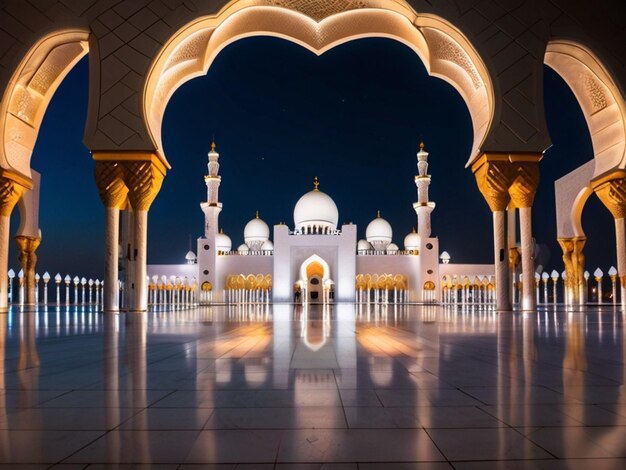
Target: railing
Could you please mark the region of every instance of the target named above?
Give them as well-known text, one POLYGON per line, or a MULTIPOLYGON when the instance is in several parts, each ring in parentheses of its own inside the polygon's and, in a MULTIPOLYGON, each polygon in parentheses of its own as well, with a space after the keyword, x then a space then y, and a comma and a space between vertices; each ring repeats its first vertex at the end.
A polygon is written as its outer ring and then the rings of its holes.
POLYGON ((251 250, 243 252, 240 252, 236 250, 232 250, 228 251, 219 251, 217 255, 228 256, 273 256, 273 250, 251 250))

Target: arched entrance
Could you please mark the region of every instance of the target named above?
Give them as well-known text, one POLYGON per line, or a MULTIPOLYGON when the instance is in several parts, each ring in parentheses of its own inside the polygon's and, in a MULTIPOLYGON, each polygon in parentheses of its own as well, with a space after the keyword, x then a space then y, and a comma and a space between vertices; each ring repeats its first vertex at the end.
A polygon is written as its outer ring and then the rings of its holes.
POLYGON ((332 282, 330 278, 330 269, 326 261, 317 255, 313 255, 303 262, 300 269, 300 283, 303 287, 302 300, 303 303, 311 303, 315 304, 322 303, 328 303, 330 286, 332 282))

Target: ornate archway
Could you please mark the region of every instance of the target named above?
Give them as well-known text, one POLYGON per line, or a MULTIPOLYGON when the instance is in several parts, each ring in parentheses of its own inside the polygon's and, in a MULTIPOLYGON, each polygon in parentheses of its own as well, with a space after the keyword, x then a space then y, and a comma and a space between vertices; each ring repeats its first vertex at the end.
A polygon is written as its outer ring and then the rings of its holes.
POLYGON ((229 44, 243 38, 254 36, 274 36, 294 42, 318 55, 348 41, 366 37, 382 37, 397 40, 411 48, 423 62, 429 74, 440 78, 451 84, 463 98, 471 115, 474 132, 473 144, 468 164, 479 156, 481 145, 489 130, 494 112, 494 95, 492 81, 481 58, 462 33, 448 22, 433 15, 418 15, 405 1, 387 0, 367 0, 356 2, 316 2, 257 0, 253 1, 232 1, 215 16, 200 18, 180 29, 164 47, 148 73, 144 95, 143 108, 150 135, 159 154, 167 165, 163 150, 161 130, 164 111, 173 93, 188 80, 206 73, 217 54, 229 44))

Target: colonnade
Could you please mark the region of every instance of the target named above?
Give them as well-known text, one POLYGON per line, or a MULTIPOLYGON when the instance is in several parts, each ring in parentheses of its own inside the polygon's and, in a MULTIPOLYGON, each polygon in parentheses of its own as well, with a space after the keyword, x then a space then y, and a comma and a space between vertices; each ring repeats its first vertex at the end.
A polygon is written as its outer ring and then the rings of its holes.
POLYGON ((272 293, 272 276, 269 274, 260 274, 250 274, 246 275, 242 274, 226 276, 225 297, 226 303, 269 303, 272 293))
POLYGON ((465 276, 447 275, 443 277, 441 284, 442 288, 442 303, 447 304, 494 304, 496 301, 496 287, 493 277, 487 276, 465 276))
POLYGON ((148 288, 148 303, 154 309, 166 308, 175 310, 194 307, 198 304, 197 291, 197 283, 195 278, 190 280, 186 277, 181 278, 176 276, 154 276, 149 279, 148 288))
POLYGON ((360 304, 379 303, 403 303, 407 302, 409 298, 408 291, 408 280, 406 276, 399 274, 358 274, 356 277, 356 302, 360 304))

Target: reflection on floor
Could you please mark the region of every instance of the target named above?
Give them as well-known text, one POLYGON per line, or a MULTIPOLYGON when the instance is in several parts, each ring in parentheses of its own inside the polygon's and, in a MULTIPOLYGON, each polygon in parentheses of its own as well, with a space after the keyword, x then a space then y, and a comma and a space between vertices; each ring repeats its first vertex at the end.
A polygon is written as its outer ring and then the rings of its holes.
POLYGON ((339 468, 417 468, 410 463, 425 462, 422 468, 626 468, 626 338, 624 334, 624 313, 614 308, 589 308, 567 312, 562 306, 531 313, 497 314, 491 310, 465 310, 433 306, 339 305, 331 307, 286 305, 200 308, 195 310, 131 315, 104 315, 88 310, 53 309, 30 314, 14 310, 0 318, 0 463, 11 469, 17 464, 39 464, 32 468, 84 468, 87 464, 146 463, 167 468, 200 468, 196 464, 222 463, 225 470, 247 462, 259 465, 244 468, 318 468, 325 463, 343 463, 339 468))

